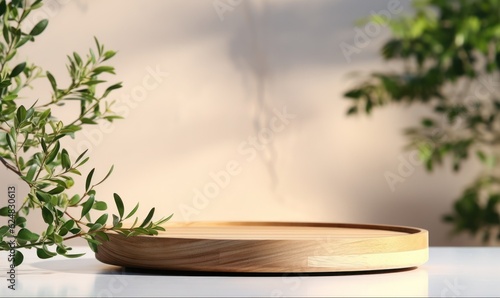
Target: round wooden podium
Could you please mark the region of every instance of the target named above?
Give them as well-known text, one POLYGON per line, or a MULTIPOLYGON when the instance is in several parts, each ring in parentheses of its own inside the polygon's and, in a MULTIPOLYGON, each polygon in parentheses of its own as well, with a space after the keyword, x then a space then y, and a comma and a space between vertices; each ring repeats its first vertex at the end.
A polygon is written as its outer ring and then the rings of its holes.
POLYGON ((266 273, 305 272, 346 272, 397 269, 416 267, 425 263, 428 258, 428 231, 418 228, 399 226, 326 223, 264 222, 197 222, 184 224, 169 224, 165 226, 166 230, 157 236, 143 236, 127 237, 110 233, 110 239, 98 247, 96 257, 99 261, 109 264, 127 267, 148 269, 217 272, 266 273))

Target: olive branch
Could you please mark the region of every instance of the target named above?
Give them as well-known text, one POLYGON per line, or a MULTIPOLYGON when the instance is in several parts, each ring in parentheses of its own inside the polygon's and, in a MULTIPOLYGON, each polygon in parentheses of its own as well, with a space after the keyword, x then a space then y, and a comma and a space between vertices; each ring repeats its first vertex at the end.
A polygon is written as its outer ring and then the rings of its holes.
POLYGON ((0 23, 3 38, 0 42, 0 162, 29 186, 29 192, 18 209, 12 205, 0 206, 0 215, 8 218, 7 224, 0 227, 0 250, 16 249, 14 261, 16 267, 22 263, 23 255, 19 248, 36 249, 38 257, 44 259, 59 255, 74 258, 84 254, 71 253, 72 247, 65 244, 68 240, 79 237, 85 239, 92 250, 96 251, 100 242, 109 240, 107 232, 119 233, 125 236, 156 235, 164 229, 161 225, 170 219, 172 215, 153 222, 155 208, 151 209, 145 219, 139 223, 137 217, 132 225, 124 226, 124 221, 132 218, 139 208, 139 204, 126 214, 124 204, 119 194, 114 194, 114 200, 118 213, 109 218, 107 203, 97 199, 96 187, 105 181, 113 172, 113 166, 102 179, 94 182, 95 168, 86 175, 84 190, 80 193, 70 195, 67 191, 75 186, 74 177, 82 175, 79 169, 90 160, 86 150, 74 159, 62 145, 61 139, 75 136, 84 126, 97 124, 102 121, 112 121, 122 118, 113 111, 113 102, 107 98, 113 91, 122 87, 121 82, 109 85, 102 75, 115 75, 114 67, 104 64, 117 53, 107 49, 95 38, 95 49, 90 49, 84 58, 76 52, 68 56, 67 70, 71 81, 68 86, 60 86, 53 75, 32 63, 24 62, 14 64, 18 49, 32 41, 46 29, 49 20, 41 20, 26 33, 21 29, 29 14, 43 5, 43 1, 11 0, 0 0, 0 23), (20 104, 26 100, 19 96, 25 88, 32 88, 32 81, 46 77, 51 87, 50 100, 20 104), (72 121, 65 123, 52 113, 51 108, 75 101, 79 104, 79 112, 72 121), (45 226, 40 235, 29 230, 27 216, 33 210, 40 210, 45 226), (113 223, 108 225, 108 218, 113 223))

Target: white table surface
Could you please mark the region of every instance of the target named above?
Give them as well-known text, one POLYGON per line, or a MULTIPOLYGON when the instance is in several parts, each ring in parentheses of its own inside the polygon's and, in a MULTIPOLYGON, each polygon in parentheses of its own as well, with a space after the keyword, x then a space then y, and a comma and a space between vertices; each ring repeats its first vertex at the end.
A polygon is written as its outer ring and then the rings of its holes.
POLYGON ((68 259, 61 257, 45 260, 38 259, 34 250, 24 251, 25 261, 17 271, 16 291, 8 289, 6 280, 7 256, 5 252, 0 253, 1 265, 0 297, 33 296, 42 297, 75 296, 98 297, 195 296, 213 296, 218 297, 233 296, 285 296, 398 296, 467 297, 500 296, 500 247, 457 248, 453 247, 430 247, 430 260, 424 265, 416 269, 398 272, 348 275, 290 275, 256 276, 178 275, 166 272, 157 273, 131 270, 99 263, 87 247, 78 247, 74 249, 88 254, 78 259, 68 259))

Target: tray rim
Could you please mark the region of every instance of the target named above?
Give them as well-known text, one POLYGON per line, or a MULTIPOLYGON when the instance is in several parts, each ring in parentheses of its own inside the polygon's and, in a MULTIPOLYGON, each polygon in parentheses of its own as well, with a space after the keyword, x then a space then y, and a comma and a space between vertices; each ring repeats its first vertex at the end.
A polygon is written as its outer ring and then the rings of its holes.
MULTIPOLYGON (((312 222, 306 221, 302 222, 282 221, 194 221, 190 222, 171 222, 163 225, 166 231, 162 232, 162 236, 158 235, 154 236, 150 235, 138 235, 133 237, 159 238, 163 239, 167 238, 171 239, 214 240, 232 240, 237 241, 256 240, 254 239, 227 239, 211 238, 189 237, 178 237, 165 235, 168 231, 168 227, 205 227, 234 226, 249 227, 253 226, 264 227, 307 227, 359 229, 372 230, 381 230, 405 233, 408 235, 397 235, 380 236, 384 238, 397 237, 404 237, 410 235, 424 235, 430 233, 426 229, 409 226, 391 225, 384 224, 352 223, 339 223, 335 222, 331 223, 327 222, 312 222)), ((293 239, 281 239, 279 240, 270 240, 273 241, 297 241, 293 239)), ((113 232, 105 232, 109 234, 117 234, 113 232)), ((258 241, 268 241, 265 239, 261 239, 258 241)))

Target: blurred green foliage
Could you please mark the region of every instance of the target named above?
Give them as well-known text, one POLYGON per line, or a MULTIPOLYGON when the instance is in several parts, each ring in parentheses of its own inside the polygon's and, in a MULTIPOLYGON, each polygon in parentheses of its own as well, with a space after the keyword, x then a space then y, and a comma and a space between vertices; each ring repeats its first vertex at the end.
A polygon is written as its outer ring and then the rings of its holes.
POLYGON ((429 115, 422 119, 420 125, 406 129, 410 147, 420 151, 427 170, 431 171, 437 166, 450 164, 454 171, 459 171, 463 163, 469 158, 476 158, 484 165, 476 180, 471 183, 454 203, 453 210, 442 219, 453 225, 453 232, 466 232, 482 235, 483 241, 500 240, 500 169, 497 162, 500 150, 500 0, 463 0, 457 1, 437 0, 413 1, 413 14, 390 19, 374 16, 367 21, 387 26, 391 33, 391 38, 382 46, 381 55, 394 70, 372 73, 361 79, 356 86, 345 93, 345 97, 352 103, 347 113, 351 115, 362 113, 370 114, 373 109, 394 103, 406 105, 413 104, 429 107, 429 115))

